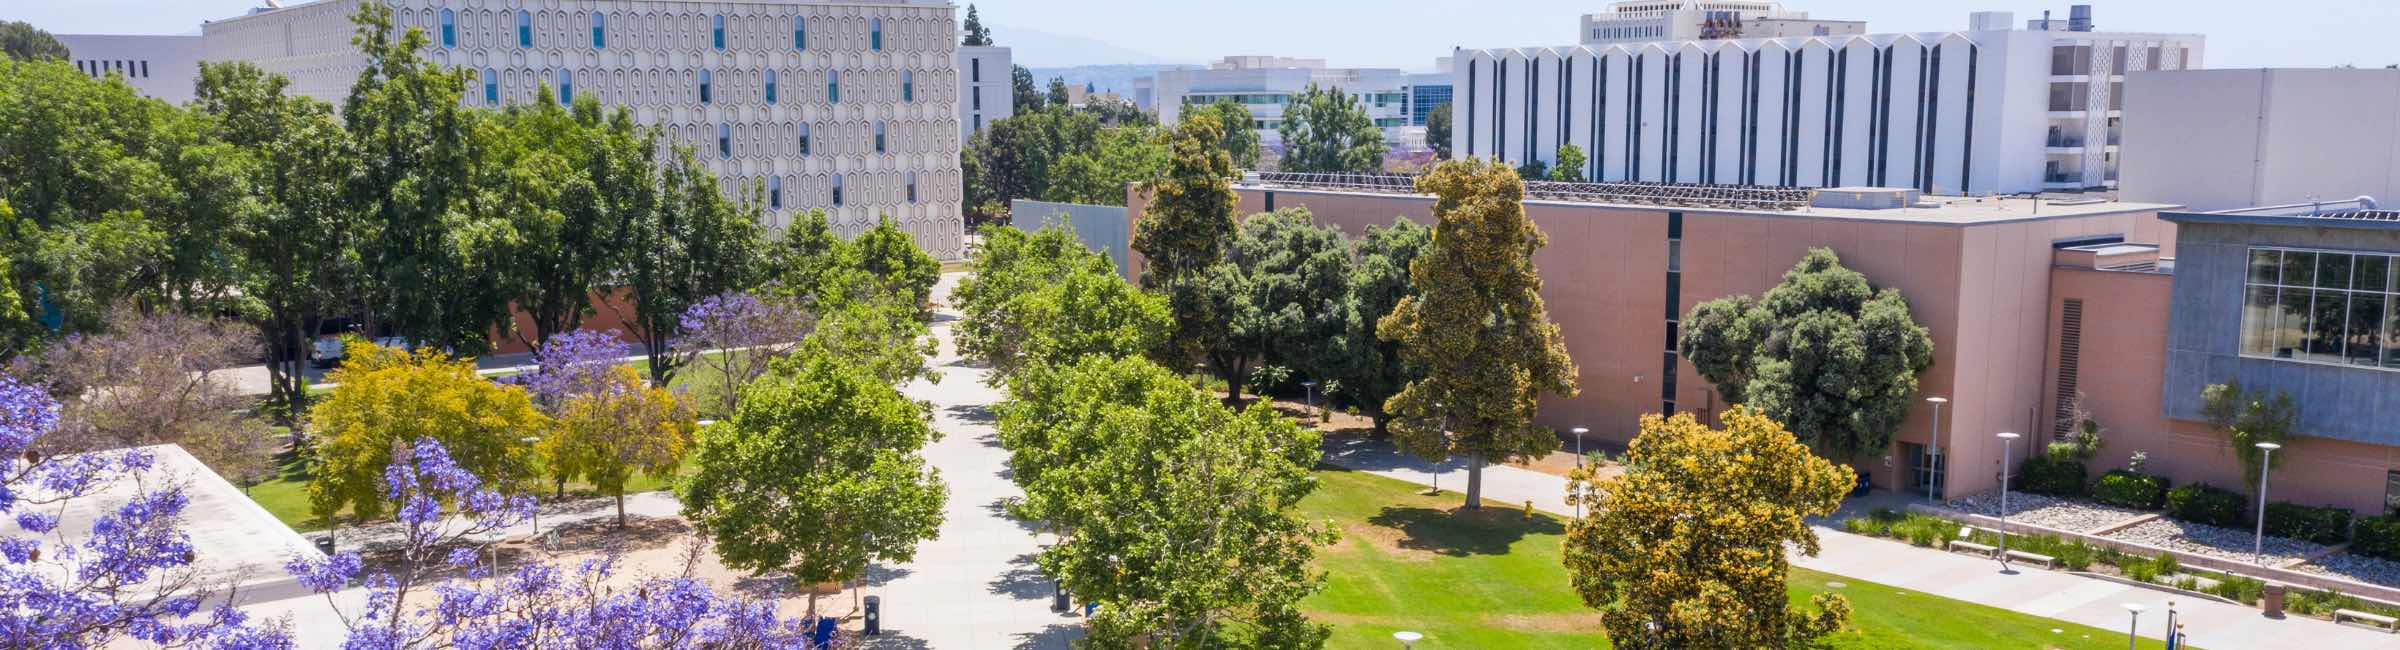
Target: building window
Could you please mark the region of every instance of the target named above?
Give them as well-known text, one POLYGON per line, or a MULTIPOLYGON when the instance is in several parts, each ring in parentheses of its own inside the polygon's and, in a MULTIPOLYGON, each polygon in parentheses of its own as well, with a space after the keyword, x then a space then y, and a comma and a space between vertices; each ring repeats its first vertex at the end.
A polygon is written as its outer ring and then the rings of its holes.
POLYGON ((2115 75, 2122 75, 2127 72, 2128 66, 2129 47, 2125 45, 2118 45, 2113 48, 2112 54, 2111 73, 2115 75))
POLYGON ((804 16, 795 16, 793 23, 793 43, 796 50, 806 51, 807 47, 807 18, 804 16))
POLYGON ((558 70, 557 78, 558 88, 558 98, 561 104, 571 104, 573 95, 573 83, 571 70, 558 70))
POLYGON ((914 97, 913 70, 902 70, 902 98, 904 102, 914 102, 914 97))
POLYGON ((770 177, 768 185, 768 194, 770 209, 779 210, 782 208, 782 185, 780 177, 770 177))
POLYGON ((836 207, 840 207, 844 205, 844 185, 843 176, 837 174, 832 177, 831 194, 831 203, 836 207))
POLYGON ((2255 247, 2250 249, 2240 328, 2240 353, 2245 356, 2357 367, 2400 369, 2400 297, 2393 294, 2400 289, 2400 262, 2388 255, 2332 251, 2255 247))
POLYGON ((2088 111, 2089 97, 2089 84, 2085 82, 2051 82, 2049 90, 2049 111, 2088 111))
POLYGON ((918 201, 917 194, 917 174, 912 171, 907 173, 905 179, 906 195, 906 199, 909 204, 914 204, 918 201))
POLYGON ((828 73, 828 102, 838 104, 840 100, 840 74, 838 70, 830 70, 828 73))
POLYGON ((980 83, 980 65, 981 59, 970 59, 971 69, 971 76, 970 81, 974 83, 980 83))
POLYGON ((488 105, 498 105, 500 100, 498 75, 494 69, 486 67, 482 72, 484 98, 488 105))
POLYGON ((606 18, 604 14, 595 12, 592 16, 591 27, 592 46, 596 49, 604 49, 606 45, 605 31, 606 27, 606 18))
POLYGON ((777 101, 777 73, 773 70, 767 70, 764 74, 764 98, 766 103, 774 105, 777 101))
POLYGON ((451 9, 446 8, 441 10, 439 18, 440 39, 443 47, 448 48, 456 46, 455 12, 451 9))
POLYGON ((2395 511, 2400 511, 2400 471, 2387 471, 2386 515, 2395 511))
POLYGON ((877 154, 886 153, 886 125, 882 122, 877 122, 874 126, 874 149, 877 154))
POLYGON ((706 104, 713 102, 713 76, 710 70, 705 69, 698 71, 699 93, 699 99, 701 103, 706 104))
POLYGON ((715 49, 721 50, 725 48, 726 37, 725 36, 725 18, 721 15, 716 15, 712 17, 712 44, 715 49))
POLYGON ((883 48, 883 21, 879 18, 875 18, 871 20, 870 48, 874 51, 881 51, 883 48))
POLYGON ((533 31, 532 20, 529 12, 525 10, 518 10, 516 18, 518 42, 521 48, 529 48, 533 46, 533 31))
POLYGON ((805 156, 810 155, 811 149, 811 134, 812 130, 810 124, 806 123, 802 123, 798 125, 798 151, 800 155, 805 156))
POLYGON ((720 124, 717 139, 717 144, 721 158, 730 158, 731 151, 730 130, 729 125, 724 124, 720 124))
POLYGON ((972 110, 982 110, 982 105, 980 91, 980 86, 975 86, 970 88, 972 110))

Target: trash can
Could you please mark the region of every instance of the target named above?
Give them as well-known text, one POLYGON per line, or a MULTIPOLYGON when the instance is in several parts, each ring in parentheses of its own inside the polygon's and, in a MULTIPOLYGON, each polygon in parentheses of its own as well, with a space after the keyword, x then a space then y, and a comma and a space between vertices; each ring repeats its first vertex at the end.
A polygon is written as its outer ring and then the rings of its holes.
POLYGON ((810 648, 832 648, 836 629, 839 622, 837 618, 821 617, 814 621, 815 625, 810 635, 810 648))
POLYGON ((2261 606, 2265 616, 2271 619, 2283 619, 2288 587, 2282 584, 2269 583, 2263 588, 2261 606))
POLYGON ((1071 609, 1071 604, 1069 594, 1065 590, 1062 583, 1054 581, 1054 590, 1053 601, 1051 607, 1052 611, 1064 613, 1071 609))
POLYGON ((331 535, 324 535, 313 538, 314 546, 323 554, 329 556, 333 554, 335 549, 335 542, 331 535))
POLYGON ((880 634, 880 596, 868 596, 864 598, 865 608, 863 618, 863 636, 875 636, 880 634))

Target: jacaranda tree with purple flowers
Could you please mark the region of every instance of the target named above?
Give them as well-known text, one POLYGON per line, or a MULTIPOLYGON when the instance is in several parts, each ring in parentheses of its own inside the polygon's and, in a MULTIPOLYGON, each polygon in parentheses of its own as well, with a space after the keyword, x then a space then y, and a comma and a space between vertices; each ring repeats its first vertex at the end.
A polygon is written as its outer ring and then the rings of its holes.
POLYGON ((514 378, 514 382, 525 387, 538 407, 553 416, 558 415, 571 398, 594 393, 614 387, 613 370, 630 352, 630 347, 615 336, 616 331, 575 330, 551 336, 535 353, 535 368, 514 378))
POLYGON ((740 389, 764 374, 775 360, 789 355, 815 328, 816 318, 794 298, 764 297, 749 293, 731 292, 706 298, 692 305, 683 315, 680 325, 683 334, 672 343, 680 365, 696 363, 705 373, 716 377, 713 385, 706 387, 706 399, 714 399, 713 413, 720 417, 730 415, 738 402, 740 389))
POLYGON ((421 440, 399 453, 385 475, 386 500, 396 503, 402 536, 379 572, 366 571, 367 560, 354 550, 325 558, 296 558, 286 566, 303 586, 321 594, 349 631, 344 648, 355 650, 566 648, 656 649, 773 648, 820 649, 842 645, 839 639, 815 636, 805 622, 778 619, 773 602, 723 597, 692 576, 619 580, 612 559, 588 560, 569 567, 533 562, 496 577, 482 561, 482 545, 528 517, 534 504, 527 498, 502 495, 460 466, 437 441, 421 440), (334 595, 352 587, 367 591, 362 605, 346 608, 334 595))
POLYGON ((0 373, 0 514, 11 518, 15 527, 0 537, 0 646, 15 648, 81 648, 135 642, 152 646, 276 650, 294 647, 281 625, 252 625, 243 614, 228 607, 205 607, 231 599, 207 586, 193 564, 209 549, 196 549, 178 525, 188 501, 178 485, 142 486, 130 500, 102 513, 86 527, 61 525, 59 513, 66 501, 88 497, 115 482, 139 480, 135 474, 152 466, 152 456, 139 450, 48 456, 32 450, 58 425, 57 404, 42 390, 0 373))

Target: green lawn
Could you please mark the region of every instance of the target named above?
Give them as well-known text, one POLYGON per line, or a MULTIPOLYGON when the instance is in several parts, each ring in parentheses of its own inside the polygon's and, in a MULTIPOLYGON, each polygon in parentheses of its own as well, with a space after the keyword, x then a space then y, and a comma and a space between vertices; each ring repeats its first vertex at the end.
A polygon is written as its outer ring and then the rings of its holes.
MULTIPOLYGON (((1455 492, 1432 498, 1417 494, 1418 486, 1358 472, 1330 469, 1317 473, 1323 487, 1300 504, 1310 518, 1333 521, 1344 537, 1320 555, 1319 566, 1328 573, 1325 589, 1304 603, 1313 618, 1335 626, 1330 648, 1385 649, 1396 647, 1390 633, 1407 628, 1427 635, 1415 648, 1605 648, 1598 612, 1585 607, 1571 589, 1561 561, 1563 521, 1543 514, 1528 520, 1520 510, 1496 509, 1459 517, 1447 513, 1460 502, 1455 492)), ((2102 630, 1795 568, 1791 573, 1792 601, 1800 603, 1830 589, 1848 597, 1853 609, 1852 628, 1830 640, 1837 648, 2123 648, 2124 632, 2102 630)), ((2145 640, 2143 647, 2162 647, 2158 641, 2145 640)))
MULTIPOLYGON (((311 462, 284 452, 276 457, 280 469, 273 478, 247 489, 248 496, 285 524, 300 532, 311 532, 326 529, 325 523, 311 513, 308 498, 308 486, 311 462)), ((627 494, 670 489, 670 480, 649 478, 637 474, 628 484, 627 494)), ((573 499, 599 496, 589 484, 571 481, 567 486, 567 498, 573 499)), ((544 479, 539 497, 546 504, 555 498, 548 482, 544 479)))

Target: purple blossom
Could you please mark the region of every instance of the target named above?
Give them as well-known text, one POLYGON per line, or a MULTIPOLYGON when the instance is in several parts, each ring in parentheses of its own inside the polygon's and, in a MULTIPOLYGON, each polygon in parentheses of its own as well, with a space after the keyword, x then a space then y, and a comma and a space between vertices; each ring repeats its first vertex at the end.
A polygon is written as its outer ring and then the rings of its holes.
POLYGON ((617 386, 610 376, 631 348, 618 339, 614 330, 605 333, 586 330, 578 330, 550 337, 536 353, 536 368, 513 379, 513 383, 525 386, 537 403, 554 412, 562 408, 572 397, 593 394, 617 386))
POLYGON ((686 362, 696 361, 714 370, 725 379, 718 388, 718 414, 730 413, 737 397, 731 387, 743 385, 765 373, 773 360, 787 355, 814 330, 815 320, 807 310, 788 300, 762 298, 747 293, 728 293, 704 299, 690 306, 680 318, 681 335, 672 342, 673 353, 686 362))

